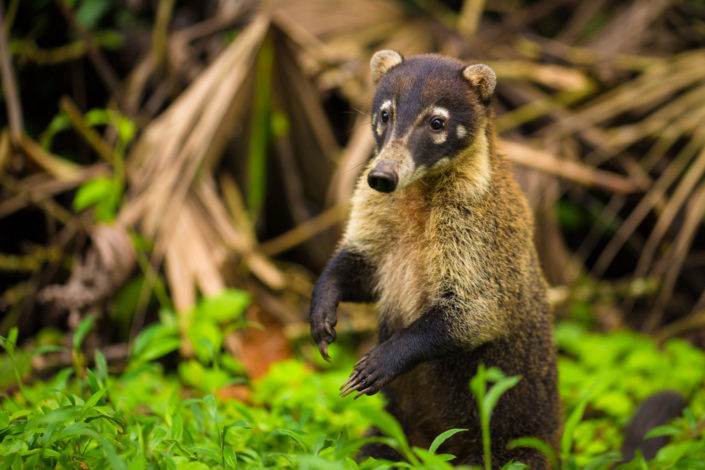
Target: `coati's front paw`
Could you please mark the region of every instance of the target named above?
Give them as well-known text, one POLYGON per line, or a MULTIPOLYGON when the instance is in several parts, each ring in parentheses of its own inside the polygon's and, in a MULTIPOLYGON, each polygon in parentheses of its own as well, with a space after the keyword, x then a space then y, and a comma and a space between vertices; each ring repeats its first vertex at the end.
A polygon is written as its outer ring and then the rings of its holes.
POLYGON ((323 358, 329 361, 330 359, 327 352, 327 347, 336 339, 336 333, 334 328, 337 322, 337 317, 335 307, 331 308, 325 308, 318 304, 313 304, 310 315, 310 324, 312 337, 317 344, 320 352, 323 358))
POLYGON ((355 391, 359 392, 354 398, 356 399, 364 394, 371 395, 379 391, 398 374, 390 367, 390 362, 384 353, 382 346, 378 346, 364 356, 356 363, 353 371, 349 378, 340 388, 340 396, 344 397, 355 391))

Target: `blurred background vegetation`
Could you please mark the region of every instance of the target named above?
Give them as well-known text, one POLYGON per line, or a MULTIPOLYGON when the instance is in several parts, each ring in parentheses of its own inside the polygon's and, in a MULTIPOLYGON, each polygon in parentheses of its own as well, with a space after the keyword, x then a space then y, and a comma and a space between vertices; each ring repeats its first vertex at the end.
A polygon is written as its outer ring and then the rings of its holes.
MULTIPOLYGON (((162 358, 166 369, 178 369, 183 385, 246 402, 253 398, 250 382, 231 378, 264 378, 272 363, 293 357, 321 368, 308 335, 307 312, 313 282, 337 244, 353 185, 373 147, 368 115, 372 94, 367 61, 377 49, 392 48, 406 55, 432 51, 490 65, 499 76, 495 106, 501 151, 510 161, 535 213, 537 245, 560 327, 562 389, 568 412, 578 407, 581 389, 603 369, 615 370, 629 355, 630 329, 645 332, 650 365, 630 389, 615 378, 600 382, 606 396, 594 417, 623 425, 637 401, 670 381, 654 383, 654 376, 672 377, 664 371, 685 370, 680 390, 692 397, 703 381, 697 353, 656 353, 661 344, 705 346, 705 11, 704 1, 454 0, 203 0, 0 0, 2 84, 0 130, 0 334, 29 351, 44 346, 42 353, 11 361, 16 372, 28 383, 70 367, 80 379, 98 354, 119 371, 147 347, 136 340, 147 325, 161 325, 159 347, 146 358, 162 358), (586 352, 606 350, 593 371, 586 352)), ((374 344, 375 314, 371 306, 343 305, 338 330, 346 355, 374 344)), ((596 455, 619 443, 616 430, 595 425, 583 434, 583 449, 608 434, 596 455)), ((9 365, 0 378, 8 394, 18 390, 9 365)), ((699 436, 705 421, 695 413, 691 423, 699 436)))

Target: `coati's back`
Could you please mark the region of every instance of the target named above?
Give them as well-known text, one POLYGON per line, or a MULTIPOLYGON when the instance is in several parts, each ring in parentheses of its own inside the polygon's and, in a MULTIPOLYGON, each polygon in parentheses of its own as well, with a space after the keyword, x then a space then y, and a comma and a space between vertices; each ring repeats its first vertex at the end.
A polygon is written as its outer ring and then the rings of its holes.
MULTIPOLYGON (((556 365, 546 287, 533 244, 531 213, 504 160, 496 154, 490 102, 495 86, 495 74, 485 65, 466 66, 457 61, 432 54, 403 59, 394 51, 381 51, 372 59, 372 74, 378 88, 373 102, 372 126, 378 149, 355 189, 351 216, 340 248, 317 284, 311 313, 313 337, 324 346, 330 342, 317 319, 330 289, 334 272, 344 273, 343 266, 357 266, 345 275, 367 295, 338 295, 339 300, 378 300, 380 313, 379 346, 361 359, 343 391, 373 393, 383 387, 389 399, 389 411, 399 419, 412 445, 427 447, 438 434, 452 427, 469 429, 452 437, 442 449, 457 456, 460 462, 482 463, 482 445, 476 404, 467 387, 479 364, 498 367, 506 374, 523 376, 519 383, 501 399, 492 417, 493 464, 500 466, 514 458, 537 468, 547 467, 544 459, 533 450, 507 450, 506 445, 515 438, 534 435, 557 446, 560 410, 556 380, 556 365)), ((375 456, 387 456, 383 448, 372 446, 365 450, 375 456)))

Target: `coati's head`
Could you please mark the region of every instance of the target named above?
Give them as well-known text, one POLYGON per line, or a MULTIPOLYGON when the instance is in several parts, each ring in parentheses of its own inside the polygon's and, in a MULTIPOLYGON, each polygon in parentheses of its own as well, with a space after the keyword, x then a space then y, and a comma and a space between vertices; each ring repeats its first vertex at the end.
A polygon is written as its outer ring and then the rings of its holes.
MULTIPOLYGON (((458 157, 474 158, 468 153, 478 153, 477 158, 485 160, 473 163, 479 173, 489 173, 485 128, 487 124, 488 106, 495 89, 496 77, 492 69, 483 64, 465 65, 456 60, 436 55, 419 55, 405 59, 395 51, 383 50, 374 54, 371 60, 371 76, 377 87, 372 110, 372 125, 377 147, 377 154, 368 173, 368 184, 379 192, 391 192, 421 178, 430 171, 441 169, 458 157)), ((477 174, 478 181, 485 181, 489 174, 477 174)))

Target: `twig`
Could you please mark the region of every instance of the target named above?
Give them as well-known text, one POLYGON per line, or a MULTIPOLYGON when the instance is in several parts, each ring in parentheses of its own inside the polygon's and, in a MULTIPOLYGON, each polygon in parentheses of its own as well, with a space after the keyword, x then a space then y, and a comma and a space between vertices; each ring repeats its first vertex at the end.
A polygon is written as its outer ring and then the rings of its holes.
MULTIPOLYGON (((37 355, 32 358, 32 367, 37 374, 41 374, 48 371, 62 368, 73 365, 73 359, 71 351, 63 351, 53 354, 37 355)), ((130 353, 127 344, 123 343, 119 343, 106 346, 100 350, 108 362, 113 362, 127 359, 130 353)))
MULTIPOLYGON (((46 180, 47 175, 42 173, 43 180, 38 181, 37 175, 26 178, 17 182, 24 187, 30 187, 33 194, 40 198, 48 198, 56 194, 72 189, 90 179, 108 174, 108 170, 105 165, 101 163, 82 169, 70 178, 62 179, 55 179, 53 178, 46 180)), ((26 207, 28 203, 28 199, 21 195, 17 195, 0 202, 0 219, 26 207)))
POLYGON ((28 136, 22 132, 17 142, 20 147, 29 158, 40 167, 53 176, 58 179, 69 179, 74 177, 80 169, 80 166, 70 161, 49 153, 28 136))
POLYGON ((302 243, 323 231, 343 221, 347 215, 348 211, 348 203, 341 203, 336 205, 316 216, 304 222, 292 229, 272 239, 260 244, 259 249, 265 256, 272 256, 288 250, 302 243))
POLYGON ((705 327, 705 310, 702 310, 694 314, 689 315, 667 325, 654 333, 654 337, 660 342, 664 342, 668 339, 687 332, 697 330, 705 327))
POLYGON ((109 91, 121 108, 123 103, 123 94, 121 85, 117 75, 98 48, 96 48, 86 30, 81 26, 72 10, 66 6, 64 0, 55 0, 54 2, 61 12, 64 17, 84 44, 89 58, 95 67, 97 72, 109 91))
POLYGON ((98 154, 101 158, 109 164, 113 165, 115 161, 113 150, 110 147, 97 132, 86 124, 82 113, 76 106, 70 97, 65 96, 60 99, 60 107, 66 114, 74 128, 84 139, 98 154))
POLYGON ((629 179, 619 175, 598 169, 576 162, 561 159, 549 153, 532 148, 523 144, 502 140, 498 144, 500 153, 506 155, 511 161, 552 174, 588 186, 597 186, 612 192, 620 194, 627 194, 639 191, 639 186, 629 179))
MULTIPOLYGON (((700 153, 682 176, 675 191, 669 200, 651 232, 640 258, 635 271, 637 276, 644 274, 652 263, 660 243, 688 198, 693 194, 693 190, 705 171, 705 146, 700 153)), ((665 271, 665 267, 662 263, 651 270, 658 275, 665 271)), ((701 210, 700 206, 694 203, 698 200, 694 195, 690 202, 695 205, 693 210, 701 210)), ((695 220, 692 229, 696 230, 699 221, 695 220)), ((679 239, 685 228, 682 228, 679 232, 679 239)), ((692 213, 687 213, 686 220, 692 213)))
POLYGON ((15 143, 19 142, 22 136, 23 130, 23 119, 21 105, 19 98, 12 65, 8 50, 7 37, 7 30, 5 29, 4 2, 0 2, 0 60, 2 64, 2 79, 12 138, 15 143))
POLYGON ((460 34, 467 38, 473 37, 477 31, 484 7, 484 0, 464 0, 458 19, 457 29, 460 34))
POLYGON ((152 37, 152 41, 149 53, 134 69, 127 81, 125 107, 128 112, 133 113, 137 111, 144 89, 149 79, 162 65, 166 56, 168 37, 168 26, 172 16, 174 0, 160 0, 153 28, 152 37))
POLYGON ((693 155, 705 142, 705 132, 698 132, 668 165, 659 178, 639 202, 622 224, 599 256, 593 268, 593 274, 599 277, 605 272, 623 245, 634 232, 658 202, 666 198, 666 191, 671 185, 683 172, 693 155))
POLYGON ((645 329, 652 332, 661 322, 667 302, 671 297, 684 262, 705 212, 705 183, 702 183, 689 201, 684 222, 669 252, 663 259, 668 261, 662 287, 650 313, 645 322, 645 329))
POLYGON ((0 182, 2 186, 12 191, 44 210, 48 215, 64 224, 68 224, 75 215, 57 203, 53 199, 43 196, 37 196, 31 189, 26 187, 19 181, 6 174, 0 177, 0 182))

